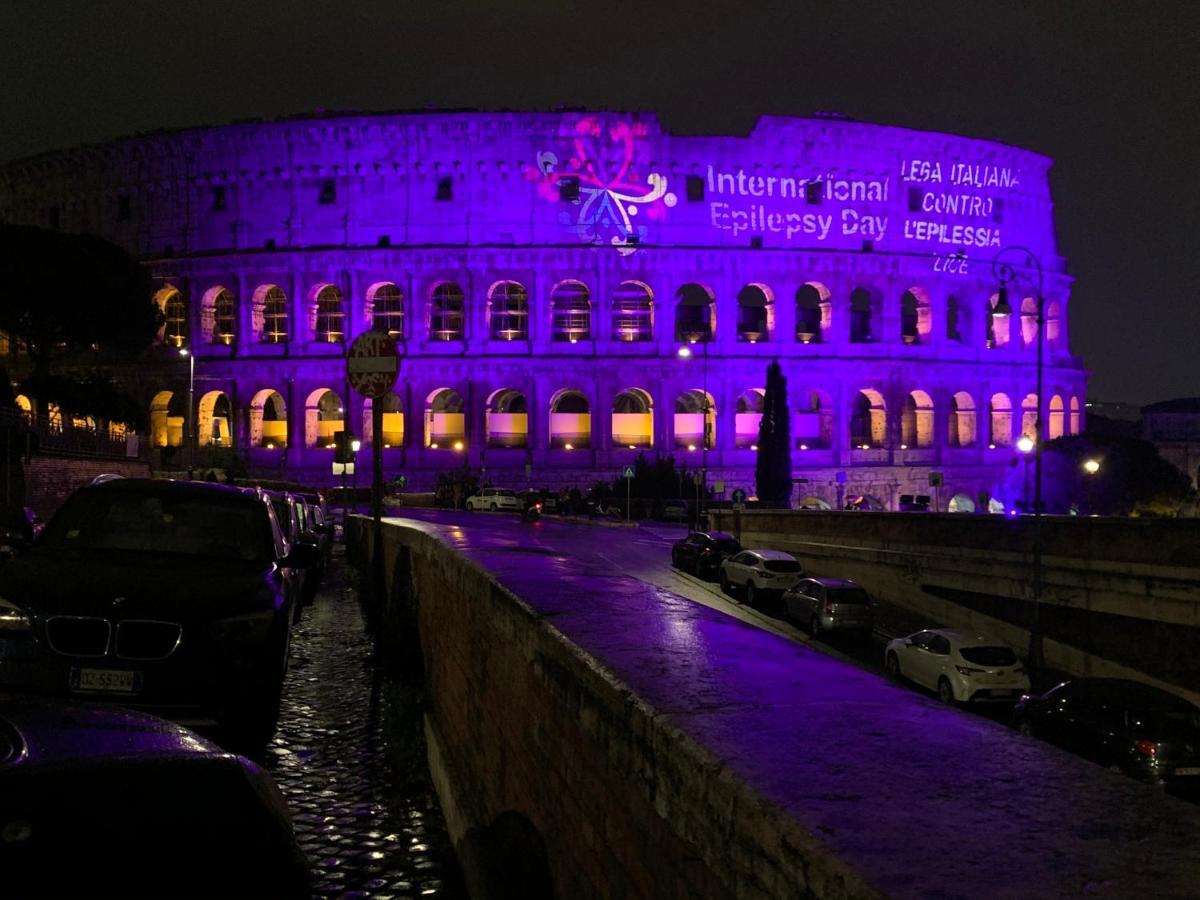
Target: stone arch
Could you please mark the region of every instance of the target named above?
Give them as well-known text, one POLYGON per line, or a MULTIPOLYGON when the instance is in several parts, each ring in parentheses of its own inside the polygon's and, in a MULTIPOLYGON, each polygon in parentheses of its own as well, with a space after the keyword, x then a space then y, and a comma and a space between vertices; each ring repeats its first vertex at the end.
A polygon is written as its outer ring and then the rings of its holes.
POLYGON ((685 391, 676 397, 673 422, 673 428, 676 447, 689 450, 704 449, 715 449, 715 434, 716 406, 712 394, 700 389, 693 388, 685 391))
POLYGON ((528 411, 526 398, 520 391, 510 388, 496 390, 488 399, 485 417, 486 443, 488 447, 498 447, 521 448, 528 446, 528 411))
POLYGON ((340 396, 331 389, 323 387, 314 390, 308 395, 305 405, 305 448, 315 447, 333 449, 335 442, 334 433, 344 430, 345 420, 345 411, 340 396))
POLYGON ((591 309, 589 288, 580 281, 569 279, 555 285, 551 291, 551 321, 552 341, 574 343, 580 340, 587 340, 591 338, 591 309))
POLYGON ((953 394, 950 401, 948 424, 948 444, 952 447, 974 447, 977 437, 977 431, 976 410, 973 398, 968 392, 960 391, 953 394))
POLYGON ((223 391, 208 391, 200 398, 197 410, 197 437, 199 446, 231 447, 233 443, 232 424, 232 408, 228 397, 223 391))
POLYGON ((676 292, 675 319, 675 339, 686 343, 709 342, 714 339, 716 320, 715 297, 711 290, 705 286, 695 283, 686 283, 676 292))
POLYGON ((17 407, 20 412, 26 420, 32 420, 32 405, 31 401, 26 395, 18 393, 15 396, 14 400, 17 407))
POLYGON ((186 412, 183 408, 187 403, 170 390, 162 390, 155 394, 151 401, 149 421, 151 445, 158 448, 183 446, 184 441, 184 429, 186 412))
POLYGON ((372 330, 383 331, 395 340, 403 339, 405 335, 404 296, 398 285, 388 280, 372 284, 367 290, 365 297, 365 315, 367 327, 372 330))
POLYGON ((1021 329, 1023 345, 1027 347, 1033 346, 1037 339, 1038 325, 1038 308, 1036 300, 1031 297, 1027 297, 1022 300, 1021 309, 1021 329))
POLYGON ((817 389, 809 389, 802 393, 802 401, 794 416, 792 428, 794 442, 797 449, 805 450, 814 449, 826 449, 832 446, 834 431, 834 413, 831 395, 825 391, 817 389))
POLYGON ((590 404, 587 398, 581 391, 574 389, 561 389, 553 396, 549 405, 549 439, 551 447, 557 449, 585 449, 590 447, 591 426, 590 415, 590 404))
POLYGON ((737 340, 741 342, 756 343, 772 339, 774 332, 774 295, 768 286, 758 283, 752 283, 742 287, 737 296, 737 340))
POLYGON ((491 339, 504 341, 523 340, 528 339, 528 318, 529 312, 528 293, 525 287, 516 281, 502 280, 494 283, 488 290, 487 311, 491 339))
POLYGON ((252 300, 252 325, 254 334, 258 336, 261 343, 274 344, 286 343, 289 337, 290 321, 287 296, 279 286, 272 284, 264 284, 256 288, 252 300))
POLYGON ((905 291, 900 297, 901 341, 906 344, 917 344, 928 343, 932 332, 932 314, 929 296, 922 288, 914 286, 905 291))
MULTIPOLYGON (((385 449, 404 447, 405 438, 405 421, 401 398, 394 392, 389 392, 380 399, 382 414, 382 442, 385 449)), ((364 399, 362 431, 364 445, 369 445, 373 440, 373 406, 376 401, 372 398, 364 399)))
POLYGON ((465 419, 463 398, 455 389, 444 387, 431 391, 427 396, 425 406, 425 446, 431 449, 465 449, 465 419))
POLYGON ((341 290, 331 283, 318 284, 312 291, 309 306, 309 327, 315 341, 319 343, 342 343, 346 336, 346 316, 344 299, 341 290))
POLYGON ((1007 394, 998 392, 993 394, 989 403, 989 445, 993 447, 1008 447, 1012 445, 1013 435, 1013 414, 1012 403, 1007 394))
POLYGON ((653 407, 651 395, 645 390, 638 388, 627 388, 618 393, 614 398, 611 416, 611 429, 613 444, 627 447, 631 449, 652 447, 654 438, 653 407))
POLYGON ((1066 433, 1066 422, 1064 402, 1060 395, 1055 394, 1051 397, 1049 405, 1047 438, 1051 440, 1061 437, 1066 433))
POLYGON ((851 294, 849 300, 850 326, 850 343, 868 343, 876 341, 881 317, 880 300, 878 292, 864 287, 858 287, 851 294))
POLYGON ((901 416, 901 449, 916 448, 931 448, 934 443, 934 411, 932 399, 927 392, 918 389, 912 391, 905 397, 901 416))
POLYGON ((1061 305, 1056 301, 1049 303, 1045 309, 1045 339, 1048 344, 1057 348, 1061 344, 1062 322, 1061 305))
POLYGON ((1021 436, 1030 438, 1037 443, 1040 438, 1038 434, 1038 419, 1039 415, 1038 404, 1038 398, 1036 394, 1031 393, 1026 395, 1022 402, 1021 436))
POLYGON ((186 302, 180 290, 172 285, 167 285, 154 294, 154 301, 158 306, 163 318, 163 323, 158 333, 160 341, 176 348, 184 348, 188 337, 188 312, 186 302))
POLYGON ((1068 426, 1069 428, 1069 433, 1073 435, 1081 433, 1082 422, 1081 421, 1081 404, 1078 397, 1072 396, 1070 400, 1070 409, 1068 426))
POLYGON ((653 293, 647 285, 639 281, 623 281, 614 292, 612 303, 612 336, 614 340, 622 342, 644 342, 653 340, 653 324, 654 302, 653 293))
POLYGON ((985 310, 987 315, 987 325, 986 344, 989 349, 997 348, 1009 345, 1011 326, 1011 309, 1000 306, 1000 293, 995 293, 990 296, 985 310))
POLYGON ((428 336, 431 341, 460 341, 465 339, 465 297, 460 286, 453 282, 440 282, 432 287, 430 292, 428 336))
POLYGON ((967 493, 955 493, 948 502, 947 511, 953 513, 973 513, 977 510, 975 502, 967 493))
POLYGON ((865 449, 882 447, 886 445, 887 427, 887 418, 886 405, 882 394, 876 390, 868 388, 858 391, 853 400, 850 421, 850 433, 851 445, 856 448, 865 449))
POLYGON ((804 283, 797 291, 795 300, 796 310, 796 340, 800 343, 820 343, 828 339, 828 334, 832 324, 832 313, 831 292, 826 286, 818 282, 812 281, 804 283))
POLYGON ((237 309, 233 296, 225 287, 218 285, 207 290, 201 298, 201 339, 203 343, 228 346, 235 342, 237 330, 237 309))
POLYGON ((278 391, 271 388, 264 388, 255 393, 250 404, 249 431, 249 446, 269 449, 286 448, 288 444, 288 421, 286 403, 282 394, 278 391))
POLYGON ((739 395, 736 406, 735 419, 735 448, 740 449, 749 449, 757 446, 761 419, 764 411, 765 388, 751 388, 739 395))

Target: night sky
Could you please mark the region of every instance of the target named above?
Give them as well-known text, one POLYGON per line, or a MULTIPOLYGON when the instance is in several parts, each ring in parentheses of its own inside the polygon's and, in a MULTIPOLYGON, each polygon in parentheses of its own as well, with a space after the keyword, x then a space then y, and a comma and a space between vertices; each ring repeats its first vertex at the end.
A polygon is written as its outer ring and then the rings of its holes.
POLYGON ((384 110, 428 107, 540 109, 558 106, 653 110, 676 133, 745 133, 759 114, 843 113, 851 118, 1004 141, 1055 157, 1052 179, 1060 246, 1076 279, 1071 312, 1073 347, 1092 371, 1091 399, 1139 403, 1200 394, 1200 141, 1200 2, 970 2, 738 3, 528 3, 380 0, 336 2, 77 0, 15 0, 0 6, 0 161, 148 130, 326 110, 384 110))

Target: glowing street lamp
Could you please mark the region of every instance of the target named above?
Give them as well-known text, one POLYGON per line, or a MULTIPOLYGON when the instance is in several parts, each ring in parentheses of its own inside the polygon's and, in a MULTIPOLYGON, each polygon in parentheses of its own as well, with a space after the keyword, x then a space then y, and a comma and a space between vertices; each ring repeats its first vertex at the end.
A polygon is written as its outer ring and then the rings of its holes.
POLYGON ((1035 443, 1028 435, 1023 435, 1017 442, 1017 449, 1023 455, 1024 461, 1024 480, 1023 503, 1028 511, 1029 506, 1029 464, 1031 455, 1035 448, 1035 443))
POLYGON ((1100 470, 1100 461, 1093 459, 1088 459, 1083 464, 1083 468, 1087 474, 1094 475, 1100 470))
POLYGON ((1094 496, 1095 476, 1099 471, 1101 467, 1100 461, 1094 458, 1088 458, 1082 465, 1083 470, 1089 477, 1087 478, 1088 510, 1088 515, 1096 515, 1095 509, 1094 496))
POLYGON ((193 405, 194 401, 195 363, 195 358, 187 348, 180 347, 178 352, 180 356, 188 359, 189 367, 188 400, 187 413, 185 423, 185 432, 187 443, 187 450, 186 457, 189 468, 191 468, 192 458, 192 448, 195 442, 193 405))

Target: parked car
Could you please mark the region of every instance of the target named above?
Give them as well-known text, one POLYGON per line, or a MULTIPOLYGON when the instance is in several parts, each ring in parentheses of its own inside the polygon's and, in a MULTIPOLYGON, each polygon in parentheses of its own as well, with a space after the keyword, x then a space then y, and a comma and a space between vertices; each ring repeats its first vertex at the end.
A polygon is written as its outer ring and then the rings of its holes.
POLYGON ((297 843, 285 801, 271 778, 256 763, 225 751, 187 729, 147 715, 100 704, 0 695, 0 881, 7 897, 64 897, 263 896, 297 898, 311 896, 308 865, 297 843))
POLYGON ((664 501, 661 518, 664 521, 686 522, 690 519, 688 506, 686 501, 676 499, 664 501))
POLYGON ((299 621, 302 605, 313 601, 324 575, 325 554, 321 536, 315 529, 307 503, 301 496, 288 492, 269 490, 265 492, 269 498, 285 537, 290 545, 304 544, 314 546, 318 551, 319 555, 315 564, 309 568, 293 570, 292 576, 295 581, 293 588, 299 600, 293 607, 294 621, 299 621))
POLYGON ((522 507, 521 502, 514 491, 500 488, 483 488, 479 493, 468 497, 465 503, 465 509, 472 511, 482 510, 487 511, 520 511, 522 507))
POLYGON ((1194 796, 1200 795, 1200 708, 1170 692, 1138 682, 1123 679, 1083 678, 1058 685, 1044 694, 1023 696, 1014 708, 1014 725, 1020 732, 1040 738, 1104 766, 1173 791, 1194 796))
POLYGON ((753 606, 761 596, 774 593, 781 593, 795 587, 803 576, 803 567, 791 554, 772 550, 744 550, 722 561, 719 572, 720 583, 723 592, 729 594, 735 591, 743 591, 747 603, 753 606))
POLYGON ((869 594, 854 581, 828 578, 805 578, 782 596, 787 617, 807 629, 814 638, 828 632, 854 632, 869 637, 873 628, 873 615, 869 594))
POLYGON ((742 547, 732 535, 721 532, 694 532, 672 545, 672 566, 690 572, 700 577, 713 579, 717 577, 722 562, 727 558, 741 551, 742 547))
POLYGON ((47 525, 41 539, 0 569, 0 633, 0 683, 10 688, 109 701, 193 720, 215 720, 240 740, 265 740, 274 729, 289 650, 296 570, 315 564, 317 549, 302 544, 289 547, 265 493, 210 483, 127 479, 85 487, 73 494, 47 525))
POLYGON ((996 638, 949 629, 930 629, 890 641, 885 649, 885 672, 894 679, 905 678, 936 693, 944 703, 1015 702, 1031 687, 1024 667, 1013 648, 996 638))

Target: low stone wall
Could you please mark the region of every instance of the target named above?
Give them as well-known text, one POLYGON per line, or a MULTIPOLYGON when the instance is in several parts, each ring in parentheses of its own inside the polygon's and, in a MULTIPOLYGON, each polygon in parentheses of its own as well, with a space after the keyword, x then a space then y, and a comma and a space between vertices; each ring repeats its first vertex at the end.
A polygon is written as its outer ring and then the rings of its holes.
MULTIPOLYGON (((1041 603, 1036 613, 1049 666, 1074 674, 1132 677, 1184 693, 1200 703, 1200 521, 1047 517, 1043 519, 1043 569, 1041 603)), ((817 575, 854 578, 871 592, 947 625, 983 629, 1024 648, 1035 612, 1032 597, 1033 520, 1029 517, 834 512, 830 511, 713 510, 712 526, 738 535, 744 546, 780 549, 794 553, 817 575)))
MULTIPOLYGON (((629 577, 574 568, 570 561, 520 538, 480 538, 470 529, 386 519, 383 543, 387 588, 375 615, 377 634, 405 662, 419 661, 428 698, 427 731, 431 768, 473 897, 572 898, 801 898, 1065 896, 1094 891, 1105 896, 1188 896, 1194 891, 1200 811, 983 720, 958 713, 836 660, 629 577)), ((352 559, 370 571, 369 521, 355 517, 346 526, 352 559)))

